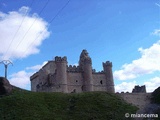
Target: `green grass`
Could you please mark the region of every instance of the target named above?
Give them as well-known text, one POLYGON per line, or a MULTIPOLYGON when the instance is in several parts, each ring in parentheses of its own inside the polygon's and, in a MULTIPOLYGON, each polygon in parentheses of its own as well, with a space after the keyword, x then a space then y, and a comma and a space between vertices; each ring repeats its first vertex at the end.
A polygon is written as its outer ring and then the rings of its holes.
POLYGON ((137 110, 137 108, 128 104, 115 95, 113 94, 109 94, 105 92, 90 92, 75 94, 53 93, 38 93, 26 91, 16 90, 14 90, 14 91, 11 95, 3 97, 0 98, 0 120, 112 120, 121 120, 125 119, 124 115, 126 114, 124 113, 135 113, 137 110))

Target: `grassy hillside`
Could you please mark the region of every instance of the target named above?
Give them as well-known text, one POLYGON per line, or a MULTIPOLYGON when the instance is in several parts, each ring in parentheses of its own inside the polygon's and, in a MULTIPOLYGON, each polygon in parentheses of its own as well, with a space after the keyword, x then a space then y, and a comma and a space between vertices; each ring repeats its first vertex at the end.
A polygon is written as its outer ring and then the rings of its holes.
POLYGON ((116 120, 121 120, 125 119, 124 114, 127 113, 134 113, 138 109, 126 103, 115 95, 106 93, 104 92, 92 92, 76 94, 53 93, 38 93, 25 91, 15 90, 14 91, 11 95, 3 97, 0 98, 0 120, 111 120, 109 119, 116 120))

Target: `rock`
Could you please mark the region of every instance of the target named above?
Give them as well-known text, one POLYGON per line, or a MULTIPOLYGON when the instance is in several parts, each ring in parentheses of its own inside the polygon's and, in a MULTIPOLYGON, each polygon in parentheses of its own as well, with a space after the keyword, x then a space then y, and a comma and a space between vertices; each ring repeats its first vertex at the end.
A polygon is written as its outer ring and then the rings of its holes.
POLYGON ((10 84, 8 80, 3 77, 0 77, 0 95, 6 95, 10 93, 11 93, 12 89, 13 89, 11 84, 10 84))

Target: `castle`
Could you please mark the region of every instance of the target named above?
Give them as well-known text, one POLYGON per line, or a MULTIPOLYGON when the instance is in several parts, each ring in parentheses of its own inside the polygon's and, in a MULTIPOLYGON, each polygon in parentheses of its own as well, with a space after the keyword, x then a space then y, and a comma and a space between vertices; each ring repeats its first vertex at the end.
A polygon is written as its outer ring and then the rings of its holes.
POLYGON ((67 57, 61 57, 55 56, 55 60, 49 61, 37 72, 30 77, 31 85, 31 91, 42 92, 52 92, 77 93, 88 91, 104 91, 112 93, 115 93, 114 83, 113 79, 112 68, 112 62, 106 61, 103 65, 103 71, 99 72, 96 72, 95 69, 92 69, 92 61, 89 55, 88 54, 87 50, 83 50, 80 55, 79 64, 78 66, 67 65, 67 57))
POLYGON ((146 93, 146 86, 145 85, 141 86, 137 85, 137 87, 136 85, 132 91, 132 93, 146 93))

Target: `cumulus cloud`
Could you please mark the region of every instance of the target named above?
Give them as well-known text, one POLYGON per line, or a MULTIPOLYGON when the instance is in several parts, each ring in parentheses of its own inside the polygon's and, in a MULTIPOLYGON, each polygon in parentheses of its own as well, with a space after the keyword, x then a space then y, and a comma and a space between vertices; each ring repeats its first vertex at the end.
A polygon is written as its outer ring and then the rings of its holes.
POLYGON ((15 59, 24 58, 32 54, 40 53, 38 48, 46 38, 49 37, 50 33, 48 30, 48 23, 41 18, 35 13, 33 14, 29 14, 30 9, 28 7, 24 6, 17 11, 11 11, 7 13, 0 12, 0 34, 1 38, 0 40, 1 44, 0 51, 0 59, 15 59))
POLYGON ((42 62, 44 63, 40 65, 36 65, 31 67, 27 67, 26 70, 30 70, 37 71, 43 67, 47 62, 46 60, 45 62, 42 62))
MULTIPOLYGON (((115 85, 115 91, 118 92, 132 92, 132 91, 135 86, 136 84, 137 86, 137 82, 135 81, 131 81, 133 82, 123 82, 119 84, 115 85)), ((156 77, 149 79, 142 83, 142 85, 145 85, 146 87, 146 91, 149 92, 153 92, 156 88, 160 87, 160 77, 156 77)))
POLYGON ((9 80, 11 84, 24 89, 30 90, 30 83, 31 85, 30 80, 30 76, 32 75, 45 65, 47 62, 48 61, 43 62, 42 64, 29 67, 26 67, 25 69, 12 74, 9 76, 9 80), (29 69, 29 73, 28 71, 29 69))
POLYGON ((132 92, 132 90, 136 84, 136 81, 132 81, 134 82, 123 82, 120 84, 115 85, 115 91, 118 92, 132 92))
POLYGON ((147 92, 153 92, 156 88, 160 87, 160 77, 155 77, 151 79, 145 82, 144 81, 144 85, 146 85, 146 88, 147 92))
POLYGON ((30 86, 30 79, 29 79, 32 74, 33 73, 29 73, 23 70, 16 73, 14 73, 9 77, 11 77, 9 81, 10 81, 11 84, 24 89, 29 89, 28 86, 30 86))
POLYGON ((160 71, 160 57, 157 56, 160 56, 160 41, 156 42, 158 43, 154 43, 151 47, 145 49, 141 48, 138 49, 139 53, 140 51, 141 57, 139 59, 135 60, 134 60, 129 64, 124 64, 121 69, 122 70, 118 70, 114 71, 114 78, 120 80, 126 80, 135 78, 141 75, 148 74, 152 73, 156 71, 160 71))

